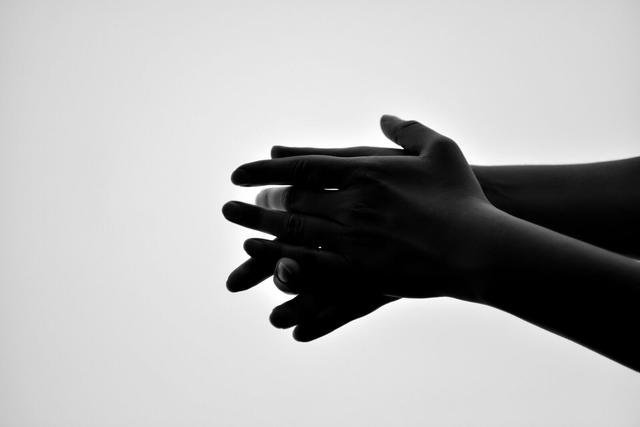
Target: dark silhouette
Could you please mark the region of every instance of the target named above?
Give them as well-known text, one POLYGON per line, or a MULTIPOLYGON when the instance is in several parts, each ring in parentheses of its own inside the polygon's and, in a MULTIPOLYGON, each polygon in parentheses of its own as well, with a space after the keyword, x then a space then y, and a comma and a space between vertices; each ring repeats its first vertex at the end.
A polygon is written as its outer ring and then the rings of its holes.
POLYGON ((294 327, 294 338, 302 342, 315 339, 396 299, 446 296, 493 306, 568 338, 636 370, 640 370, 640 264, 631 257, 640 254, 640 158, 591 164, 550 166, 469 166, 456 143, 415 121, 404 121, 392 116, 382 116, 381 125, 384 134, 403 149, 365 147, 330 149, 272 147, 272 158, 243 165, 232 174, 233 183, 245 186, 290 185, 261 191, 256 206, 234 201, 224 205, 222 214, 232 222, 277 236, 275 240, 248 239, 243 246, 251 258, 231 274, 226 285, 232 292, 249 289, 273 274, 277 287, 297 296, 272 310, 271 321, 275 327, 294 327))

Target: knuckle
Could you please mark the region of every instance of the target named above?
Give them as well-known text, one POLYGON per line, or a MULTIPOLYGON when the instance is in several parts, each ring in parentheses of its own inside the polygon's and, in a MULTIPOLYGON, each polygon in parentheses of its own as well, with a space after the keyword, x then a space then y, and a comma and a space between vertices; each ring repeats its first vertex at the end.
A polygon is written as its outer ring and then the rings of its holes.
POLYGON ((289 187, 285 189, 284 189, 281 194, 281 199, 280 201, 284 209, 288 211, 294 208, 294 204, 296 199, 295 196, 295 190, 293 187, 289 187))
POLYGON ((417 121, 413 120, 408 120, 401 124, 396 130, 396 142, 402 138, 408 133, 424 125, 422 125, 422 124, 417 121))
POLYGON ((368 158, 362 161, 362 163, 354 170, 353 175, 359 180, 369 182, 377 182, 381 181, 384 175, 384 168, 380 160, 372 157, 373 158, 368 158))
POLYGON ((305 187, 312 186, 314 182, 316 182, 309 159, 307 158, 302 158, 297 160, 294 166, 292 179, 294 184, 305 187))
POLYGON ((297 214, 292 213, 288 216, 285 228, 285 233, 287 237, 293 241, 298 241, 302 239, 304 231, 304 222, 303 217, 297 214))
POLYGON ((440 136, 434 140, 431 148, 431 152, 446 156, 449 155, 454 155, 460 152, 458 145, 450 138, 445 136, 440 136))

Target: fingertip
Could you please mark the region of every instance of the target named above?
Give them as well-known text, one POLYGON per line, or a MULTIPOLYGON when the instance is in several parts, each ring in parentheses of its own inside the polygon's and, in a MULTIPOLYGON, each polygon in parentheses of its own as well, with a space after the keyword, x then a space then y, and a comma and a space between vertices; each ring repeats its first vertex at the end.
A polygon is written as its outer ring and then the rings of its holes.
POLYGON ((270 314, 269 317, 269 321, 271 324, 273 326, 280 329, 284 329, 284 320, 282 315, 278 310, 274 309, 270 314))
POLYGON ((268 201, 269 189, 263 189, 256 195, 255 202, 256 205, 261 207, 268 208, 269 206, 268 201))
POLYGON ((249 258, 229 274, 226 284, 228 290, 231 292, 238 292, 247 290, 257 285, 265 280, 273 274, 274 262, 267 262, 253 258, 249 258))
POLYGON ((293 272, 290 265, 287 261, 287 258, 283 258, 277 262, 275 272, 275 276, 285 285, 290 282, 292 278, 293 272))
POLYGON ((387 127, 392 126, 396 126, 401 124, 405 121, 394 115, 386 114, 385 114, 381 116, 380 121, 381 126, 385 126, 387 127))
POLYGON ((223 206, 222 211, 224 217, 229 221, 243 226, 240 222, 249 215, 250 216, 256 214, 252 212, 251 205, 245 203, 237 201, 229 201, 223 206))
POLYGON ((274 274, 274 282, 277 288, 286 294, 297 294, 294 284, 300 277, 300 265, 293 259, 284 257, 277 262, 274 274))
POLYGON ((280 329, 286 329, 295 326, 296 321, 291 315, 287 313, 287 310, 283 309, 280 306, 273 309, 269 317, 269 320, 272 325, 273 326, 280 329))
POLYGON ((302 326, 297 326, 293 331, 292 335, 294 339, 295 340, 299 342, 309 342, 316 338, 311 334, 309 330, 308 330, 302 326))
POLYGON ((226 283, 226 287, 229 292, 233 293, 237 293, 241 291, 241 289, 236 288, 234 284, 228 281, 226 283))
POLYGON ((232 293, 236 293, 246 289, 241 286, 236 279, 235 270, 234 272, 230 274, 226 282, 226 287, 228 291, 232 293))
POLYGON ((247 254, 253 257, 257 257, 263 251, 261 251, 265 246, 263 239, 251 238, 246 240, 243 244, 243 248, 247 254))
POLYGON ((249 186, 249 182, 250 178, 248 171, 247 172, 245 168, 239 167, 232 173, 231 178, 231 182, 236 185, 243 186, 249 186))
POLYGON ((226 287, 229 292, 236 293, 250 288, 252 284, 247 284, 243 277, 244 269, 242 268, 246 265, 246 261, 244 264, 237 268, 232 272, 229 275, 226 282, 226 287))
POLYGON ((243 249, 247 254, 251 256, 251 252, 253 252, 254 246, 252 239, 248 239, 244 241, 243 245, 243 249))
POLYGON ((399 117, 394 115, 388 114, 383 114, 380 119, 381 123, 391 124, 392 123, 400 123, 403 121, 399 117))
POLYGON ((233 216, 238 207, 238 203, 234 201, 229 201, 224 204, 222 208, 222 213, 225 218, 228 219, 233 216))
POLYGON ((271 153, 270 151, 271 158, 276 158, 283 157, 283 153, 286 151, 287 147, 276 145, 271 148, 271 153))
POLYGON ((380 122, 380 126, 383 132, 386 137, 394 142, 397 142, 397 131, 398 127, 402 124, 403 120, 393 115, 386 114, 381 117, 380 122))
POLYGON ((279 261, 279 263, 283 264, 289 271, 292 275, 296 275, 300 273, 300 266, 297 261, 291 258, 287 257, 282 257, 279 261))
POLYGON ((252 228, 257 227, 262 216, 262 208, 254 205, 238 201, 233 201, 226 203, 223 207, 222 212, 226 219, 231 222, 245 227, 252 228))
POLYGON ((273 281, 276 287, 282 292, 289 295, 294 295, 297 293, 292 289, 290 288, 288 284, 286 284, 281 280, 278 278, 277 267, 276 269, 276 273, 273 277, 273 281))

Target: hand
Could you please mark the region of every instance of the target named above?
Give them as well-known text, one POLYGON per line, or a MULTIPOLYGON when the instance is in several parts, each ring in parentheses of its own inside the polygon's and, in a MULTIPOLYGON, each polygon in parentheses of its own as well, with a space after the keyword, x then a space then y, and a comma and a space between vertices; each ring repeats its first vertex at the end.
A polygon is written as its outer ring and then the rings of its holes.
MULTIPOLYGON (((294 338, 299 341, 311 341, 327 334, 358 318, 369 314, 384 305, 397 300, 397 298, 380 295, 336 295, 308 294, 299 295, 274 309, 270 317, 271 324, 279 328, 289 328, 295 326, 293 333, 294 338)), ((327 283, 341 281, 344 275, 341 270, 316 269, 311 265, 302 266, 296 261, 290 258, 279 258, 289 253, 291 245, 279 244, 278 239, 260 246, 260 239, 252 239, 245 242, 245 248, 251 257, 231 273, 227 281, 227 287, 232 293, 247 290, 273 275, 276 286, 285 293, 293 293, 293 290, 303 288, 303 284, 313 281, 327 283), (288 271, 277 275, 277 271, 288 271)), ((317 154, 342 157, 371 156, 388 156, 411 155, 402 149, 375 147, 355 147, 335 149, 301 148, 274 146, 271 152, 272 158, 317 154)), ((333 288, 349 286, 333 284, 333 288)), ((258 200, 258 205, 265 202, 258 200)))
MULTIPOLYGON (((369 295, 351 294, 343 292, 339 294, 323 292, 321 293, 301 293, 290 300, 274 308, 270 317, 271 324, 279 328, 289 328, 295 326, 293 337, 299 341, 310 341, 327 334, 358 318, 365 316, 382 306, 397 299, 393 297, 382 295, 369 295)), ((348 283, 342 283, 341 271, 320 270, 314 269, 313 265, 307 264, 306 269, 302 269, 297 261, 290 258, 281 258, 278 262, 274 276, 274 281, 279 288, 287 293, 295 293, 299 288, 307 286, 311 281, 318 283, 322 281, 335 283, 341 282, 340 286, 348 289, 348 283)), ((262 257, 281 256, 290 250, 282 244, 269 242, 266 247, 260 248, 260 244, 254 246, 258 249, 249 249, 250 254, 262 257)))
MULTIPOLYGON (((286 189, 269 189, 260 196, 272 207, 284 208, 290 212, 281 212, 236 202, 229 202, 222 211, 233 222, 273 234, 288 241, 324 249, 309 256, 321 263, 330 260, 348 274, 349 292, 415 297, 446 295, 470 299, 475 293, 469 287, 475 275, 482 270, 485 260, 481 248, 481 242, 473 239, 482 236, 483 222, 491 221, 491 208, 469 166, 454 142, 416 122, 406 122, 386 115, 383 120, 384 131, 414 156, 397 156, 340 158, 317 155, 293 157, 256 162, 238 168, 231 179, 241 185, 294 184, 286 189)), ((332 289, 330 283, 323 286, 308 284, 309 288, 301 291, 312 293, 341 291, 345 289, 332 289)))
MULTIPOLYGON (((277 240, 248 239, 244 246, 251 258, 238 267, 230 276, 227 283, 228 288, 234 292, 247 289, 261 282, 273 274, 276 286, 285 293, 291 294, 304 287, 306 283, 334 283, 333 288, 348 288, 348 284, 342 281, 344 272, 337 265, 333 266, 328 264, 320 265, 313 263, 313 259, 301 258, 299 262, 285 256, 292 254, 300 255, 301 249, 277 240)), ((398 298, 381 295, 349 295, 343 292, 338 294, 319 293, 315 294, 306 293, 299 295, 279 306, 275 307, 270 317, 271 323, 276 327, 284 329, 294 327, 293 336, 296 340, 304 342, 314 340, 331 332, 360 317, 367 315, 382 306, 398 298)))
MULTIPOLYGON (((279 158, 303 155, 323 155, 341 157, 376 156, 390 156, 411 155, 403 149, 398 149, 375 147, 356 147, 332 149, 288 147, 278 146, 274 146, 271 151, 271 158, 279 158)), ((238 292, 250 289, 263 281, 272 275, 276 264, 276 260, 267 260, 256 258, 250 258, 234 270, 229 276, 227 282, 227 287, 230 292, 238 292)), ((282 209, 277 202, 270 202, 267 197, 268 193, 261 192, 257 198, 256 203, 260 206, 276 209, 282 209)), ((386 131, 384 127, 388 122, 382 122, 383 132, 390 135, 390 131, 386 131)))
MULTIPOLYGON (((382 122, 385 133, 405 148, 401 156, 385 151, 371 157, 367 147, 307 154, 307 149, 274 148, 273 157, 294 154, 294 156, 249 164, 238 169, 231 180, 243 185, 294 184, 287 189, 269 189, 259 196, 260 207, 237 203, 226 204, 222 211, 229 220, 279 236, 283 240, 272 242, 250 239, 246 245, 253 258, 230 277, 229 289, 261 281, 268 253, 284 262, 296 260, 302 280, 278 284, 285 290, 301 292, 295 299, 274 310, 273 323, 298 322, 297 339, 310 340, 374 309, 385 302, 375 297, 447 295, 485 303, 571 339, 639 371, 640 352, 631 337, 637 335, 640 269, 635 261, 518 218, 490 205, 456 145, 451 141, 418 124, 385 117, 382 122), (372 307, 354 310, 363 301, 375 301, 372 307), (333 307, 349 307, 345 309, 324 309, 326 300, 333 307), (592 316, 603 309, 608 316, 592 316), (331 280, 322 285, 322 273, 331 280), (317 326, 310 333, 304 324, 317 326), (347 314, 325 316, 323 312, 347 314), (264 207, 284 209, 278 212, 264 207)), ((605 184, 637 179, 637 162, 630 158, 623 174, 613 174, 611 164, 580 167, 565 174, 545 168, 539 177, 546 184, 599 171, 591 182, 606 190, 605 184)), ((530 167, 518 172, 526 183, 539 182, 530 167)), ((583 200, 579 197, 573 200, 578 207, 583 200)))

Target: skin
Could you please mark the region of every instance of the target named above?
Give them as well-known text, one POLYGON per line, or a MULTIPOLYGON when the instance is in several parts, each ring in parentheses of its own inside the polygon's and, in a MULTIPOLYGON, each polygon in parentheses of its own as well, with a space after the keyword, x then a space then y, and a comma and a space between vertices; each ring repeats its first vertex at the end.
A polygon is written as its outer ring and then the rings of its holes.
POLYGON ((638 179, 637 162, 632 159, 612 172, 612 165, 578 165, 563 167, 495 167, 470 167, 454 142, 416 122, 385 116, 382 121, 383 132, 404 150, 363 147, 330 151, 274 147, 274 159, 242 165, 231 178, 239 185, 285 184, 293 187, 263 190, 257 200, 259 207, 230 201, 222 210, 230 221, 275 235, 278 240, 249 239, 244 248, 253 257, 231 275, 227 286, 234 291, 245 289, 269 276, 276 261, 275 283, 283 290, 298 296, 273 310, 271 322, 278 327, 294 327, 294 338, 303 341, 315 339, 398 298, 447 296, 494 306, 571 339, 635 369, 640 369, 640 354, 634 347, 640 316, 637 309, 640 298, 640 268, 634 260, 568 236, 573 235, 621 252, 637 254, 633 237, 639 231, 632 219, 638 211, 637 195, 619 184, 612 197, 611 186, 625 179, 638 179), (530 196, 508 197, 509 188, 529 189, 530 196), (599 198, 611 201, 589 211, 599 198), (525 219, 536 220, 565 234, 537 225, 525 219))

